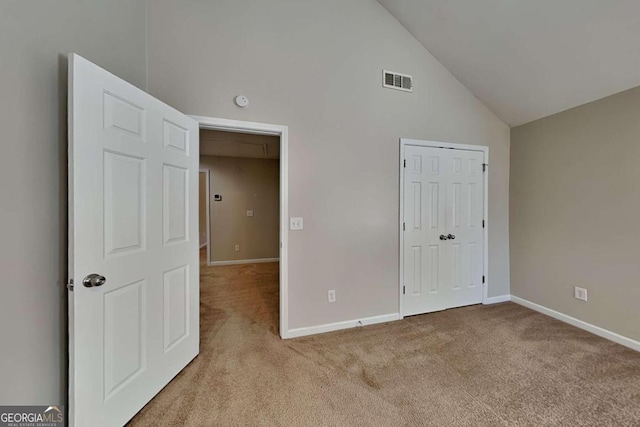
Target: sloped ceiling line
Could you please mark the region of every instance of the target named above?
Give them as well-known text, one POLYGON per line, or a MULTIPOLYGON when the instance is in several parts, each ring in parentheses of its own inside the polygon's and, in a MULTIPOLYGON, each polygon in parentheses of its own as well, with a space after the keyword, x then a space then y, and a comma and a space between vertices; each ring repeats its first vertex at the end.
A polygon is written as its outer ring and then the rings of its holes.
POLYGON ((640 85, 640 0, 482 0, 378 0, 416 39, 503 121, 513 127, 608 96, 640 85))

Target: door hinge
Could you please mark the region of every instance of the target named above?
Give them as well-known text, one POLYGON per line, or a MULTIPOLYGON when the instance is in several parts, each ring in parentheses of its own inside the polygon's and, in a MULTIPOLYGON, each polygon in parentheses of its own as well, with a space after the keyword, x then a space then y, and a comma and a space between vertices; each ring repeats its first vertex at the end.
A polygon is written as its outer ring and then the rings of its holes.
POLYGON ((406 294, 406 286, 403 285, 403 295, 406 294))
POLYGON ((66 286, 69 291, 73 291, 74 289, 74 281, 73 279, 69 279, 68 284, 67 282, 66 286))
POLYGON ((483 274, 482 278, 482 282, 484 285, 485 281, 485 277, 483 274))
POLYGON ((406 167, 406 159, 404 159, 403 166, 405 169, 406 167))
POLYGON ((485 228, 485 220, 482 220, 482 228, 485 228))
POLYGON ((486 163, 484 163, 482 164, 483 172, 486 172, 486 170, 488 166, 488 164, 486 163))
POLYGON ((403 231, 407 230, 406 229, 406 223, 403 222, 403 231))

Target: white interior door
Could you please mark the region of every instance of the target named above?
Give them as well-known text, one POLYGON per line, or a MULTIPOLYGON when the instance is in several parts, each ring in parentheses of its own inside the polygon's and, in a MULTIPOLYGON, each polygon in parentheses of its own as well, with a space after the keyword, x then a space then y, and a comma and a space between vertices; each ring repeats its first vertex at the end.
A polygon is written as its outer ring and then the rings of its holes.
POLYGON ((199 353, 198 173, 199 151, 197 122, 79 56, 72 53, 69 58, 69 242, 70 276, 76 284, 69 293, 69 413, 72 426, 122 426, 199 353))
POLYGON ((404 188, 404 228, 403 267, 404 289, 403 314, 407 316, 480 303, 483 297, 484 239, 483 226, 484 179, 483 172, 484 152, 476 151, 409 145, 405 146, 404 188))

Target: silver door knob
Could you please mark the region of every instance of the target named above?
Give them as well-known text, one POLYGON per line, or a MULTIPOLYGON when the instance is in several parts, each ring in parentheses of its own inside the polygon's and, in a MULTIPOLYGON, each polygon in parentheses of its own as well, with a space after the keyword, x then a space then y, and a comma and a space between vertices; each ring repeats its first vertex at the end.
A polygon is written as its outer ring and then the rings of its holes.
POLYGON ((447 236, 443 235, 441 235, 439 236, 440 240, 447 240, 447 236))
POLYGON ((90 288, 93 287, 98 287, 103 285, 107 282, 105 277, 98 274, 90 274, 84 278, 83 281, 83 285, 90 288))
POLYGON ((447 238, 451 240, 454 240, 455 239, 455 235, 449 234, 448 234, 447 238))

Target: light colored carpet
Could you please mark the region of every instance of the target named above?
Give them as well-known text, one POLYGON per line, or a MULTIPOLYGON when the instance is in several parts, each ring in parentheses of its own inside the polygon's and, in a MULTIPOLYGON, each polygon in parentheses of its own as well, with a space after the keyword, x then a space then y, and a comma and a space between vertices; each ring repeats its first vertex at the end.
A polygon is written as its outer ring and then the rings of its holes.
POLYGON ((475 306, 407 318, 402 321, 283 341, 278 336, 278 263, 239 266, 203 267, 201 283, 201 354, 130 422, 130 426, 412 426, 423 425, 446 426, 543 426, 547 425, 640 426, 640 354, 512 303, 489 306, 475 306))

